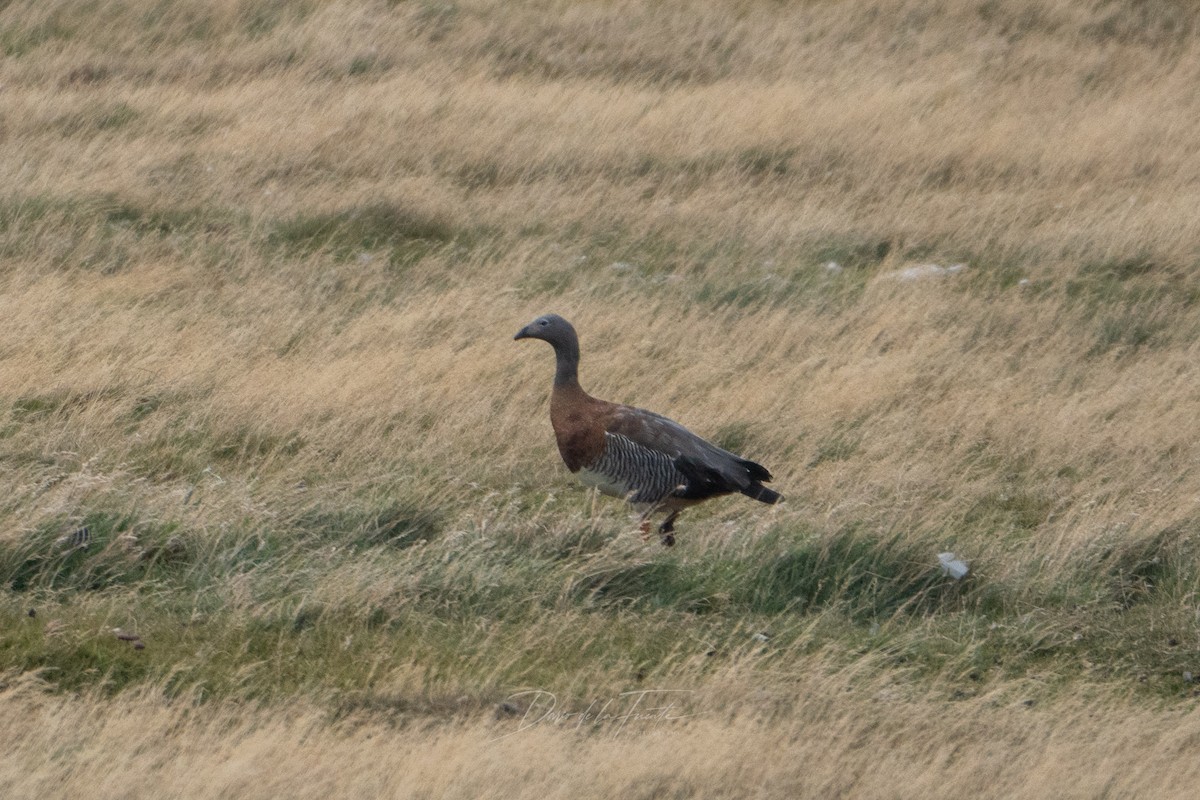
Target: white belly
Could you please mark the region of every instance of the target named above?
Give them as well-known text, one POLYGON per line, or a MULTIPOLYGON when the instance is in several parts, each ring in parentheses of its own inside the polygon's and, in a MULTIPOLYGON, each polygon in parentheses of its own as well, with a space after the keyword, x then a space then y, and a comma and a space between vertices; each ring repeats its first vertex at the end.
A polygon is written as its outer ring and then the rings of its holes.
POLYGON ((597 489, 607 495, 624 498, 631 492, 630 488, 622 483, 613 479, 606 475, 583 468, 579 470, 576 474, 580 481, 586 486, 597 489))

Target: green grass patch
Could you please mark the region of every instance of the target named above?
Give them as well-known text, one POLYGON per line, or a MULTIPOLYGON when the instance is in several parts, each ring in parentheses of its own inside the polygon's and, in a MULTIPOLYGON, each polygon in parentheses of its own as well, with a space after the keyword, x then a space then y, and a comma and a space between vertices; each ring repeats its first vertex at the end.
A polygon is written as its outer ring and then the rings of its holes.
POLYGON ((45 44, 55 41, 67 41, 74 37, 75 29, 64 20, 62 14, 53 14, 48 19, 29 26, 13 24, 0 27, 0 48, 7 57, 19 58, 28 55, 45 44))
POLYGON ((267 245, 303 255, 325 252, 339 259, 347 259, 371 252, 385 251, 388 262, 395 266, 407 266, 448 245, 472 246, 484 232, 459 228, 445 220, 417 212, 389 203, 377 203, 335 212, 299 215, 273 223, 266 238, 267 245))
POLYGON ((1037 589, 1037 580, 995 583, 982 562, 979 573, 957 582, 939 570, 932 541, 856 527, 822 533, 777 529, 741 549, 689 553, 686 545, 628 553, 610 529, 586 527, 552 544, 520 537, 446 538, 440 509, 383 497, 342 508, 324 502, 279 520, 279 528, 205 535, 204 542, 179 528, 125 515, 92 514, 82 521, 92 531, 89 547, 66 553, 54 543, 73 527, 65 519, 42 527, 17 548, 0 549, 0 568, 10 587, 0 607, 0 653, 10 667, 46 670, 47 679, 63 690, 99 685, 114 691, 148 681, 169 680, 172 692, 200 688, 208 696, 283 699, 297 692, 345 692, 365 703, 390 675, 407 674, 418 683, 400 692, 404 698, 450 691, 486 699, 528 684, 566 692, 649 676, 674 682, 696 680, 707 670, 736 662, 747 668, 777 669, 797 654, 831 647, 850 663, 868 652, 932 678, 962 679, 968 686, 1051 671, 1091 670, 1107 679, 1127 679, 1161 695, 1181 691, 1193 658, 1186 606, 1199 587, 1188 524, 1133 543, 1119 538, 1096 549, 1067 591, 1037 589), (146 643, 141 651, 111 635, 114 627, 133 631, 146 643), (119 546, 132 535, 139 541, 134 556, 119 546))
POLYGON ((1167 320, 1148 318, 1135 310, 1127 313, 1103 318, 1097 323, 1094 343, 1086 354, 1092 357, 1099 356, 1118 348, 1128 350, 1155 346, 1163 342, 1169 331, 1167 320))
POLYGON ((0 584, 15 592, 67 589, 75 591, 94 591, 122 585, 131 585, 158 578, 189 560, 188 539, 181 535, 178 523, 144 520, 131 513, 92 512, 79 519, 53 517, 39 525, 35 530, 0 544, 0 584))
POLYGON ((57 132, 65 136, 92 136, 102 133, 120 131, 128 128, 142 117, 142 113, 128 103, 121 102, 86 107, 64 115, 54 120, 52 124, 57 132))
POLYGON ((101 204, 100 209, 105 223, 115 227, 131 229, 142 235, 198 234, 202 233, 227 235, 244 230, 249 221, 244 216, 230 210, 212 206, 196 207, 155 207, 130 202, 114 197, 101 204))
POLYGON ((815 452, 807 464, 809 468, 815 467, 823 463, 841 461, 851 458, 858 451, 864 435, 861 430, 863 420, 859 419, 837 425, 833 431, 817 443, 815 452))
POLYGON ((305 510, 292 520, 293 529, 314 538, 314 542, 333 543, 358 549, 368 549, 382 546, 400 548, 431 541, 440 534, 443 524, 441 513, 437 508, 411 500, 385 499, 381 501, 331 507, 327 504, 305 510))
POLYGON ((13 399, 10 405, 10 412, 14 420, 20 424, 38 422, 54 416, 73 414, 93 404, 114 401, 120 394, 120 390, 114 387, 82 390, 82 391, 63 389, 21 396, 13 399))
POLYGON ((1033 531, 1046 521, 1055 504, 1054 497, 1036 489, 1010 486, 985 493, 964 514, 964 524, 1007 534, 1033 531))

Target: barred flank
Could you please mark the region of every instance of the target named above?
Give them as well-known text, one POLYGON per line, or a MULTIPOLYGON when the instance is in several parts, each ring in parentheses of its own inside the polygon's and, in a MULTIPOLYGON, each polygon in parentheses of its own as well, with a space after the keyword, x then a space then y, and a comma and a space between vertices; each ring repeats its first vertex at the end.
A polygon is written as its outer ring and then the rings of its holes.
POLYGON ((686 483, 685 476, 675 468, 673 460, 665 454, 640 445, 620 434, 606 433, 604 453, 588 469, 603 474, 614 482, 630 487, 629 501, 636 503, 659 503, 673 494, 677 488, 686 483))

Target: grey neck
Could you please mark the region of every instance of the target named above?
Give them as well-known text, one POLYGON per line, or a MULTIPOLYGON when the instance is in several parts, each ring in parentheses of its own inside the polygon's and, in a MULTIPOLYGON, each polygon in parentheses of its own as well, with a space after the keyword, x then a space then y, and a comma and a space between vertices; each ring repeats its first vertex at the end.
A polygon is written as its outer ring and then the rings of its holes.
POLYGON ((556 359, 556 369, 554 385, 561 386, 578 385, 577 373, 580 356, 578 341, 573 338, 567 341, 552 343, 555 351, 556 359))

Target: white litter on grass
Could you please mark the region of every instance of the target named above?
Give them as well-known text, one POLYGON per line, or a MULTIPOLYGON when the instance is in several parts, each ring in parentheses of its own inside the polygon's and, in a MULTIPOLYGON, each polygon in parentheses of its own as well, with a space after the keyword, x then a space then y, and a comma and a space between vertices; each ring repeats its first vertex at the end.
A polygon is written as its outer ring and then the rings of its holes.
POLYGON ((838 274, 843 271, 843 267, 838 262, 830 260, 824 263, 823 267, 826 272, 832 274, 838 274))
POLYGON ((630 272, 635 269, 635 265, 629 262, 619 261, 611 264, 609 268, 614 271, 623 272, 630 272))
POLYGON ((968 574, 970 570, 969 565, 964 561, 959 558, 952 552, 944 552, 937 555, 943 574, 947 575, 956 580, 960 580, 968 574))
POLYGON ((881 278, 890 278, 905 282, 943 276, 960 272, 966 269, 967 265, 963 263, 957 263, 946 266, 930 263, 913 266, 885 274, 881 278))

